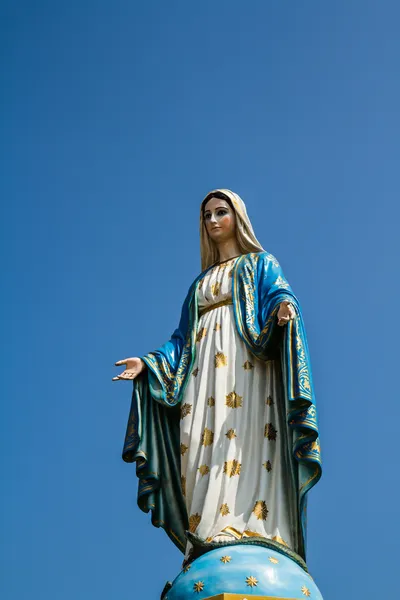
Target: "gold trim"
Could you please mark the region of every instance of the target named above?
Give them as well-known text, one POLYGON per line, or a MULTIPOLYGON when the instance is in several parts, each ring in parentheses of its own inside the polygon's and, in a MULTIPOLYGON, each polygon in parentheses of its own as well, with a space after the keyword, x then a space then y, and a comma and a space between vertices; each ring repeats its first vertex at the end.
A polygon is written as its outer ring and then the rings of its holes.
POLYGON ((244 594, 236 594, 226 593, 220 594, 210 597, 204 598, 204 600, 245 600, 250 597, 249 594, 251 595, 251 600, 300 600, 297 598, 289 598, 265 596, 259 596, 261 595, 254 596, 250 591, 244 594))
POLYGON ((208 312, 222 306, 233 305, 233 302, 231 298, 215 303, 200 310, 199 311, 199 316, 201 317, 208 312))

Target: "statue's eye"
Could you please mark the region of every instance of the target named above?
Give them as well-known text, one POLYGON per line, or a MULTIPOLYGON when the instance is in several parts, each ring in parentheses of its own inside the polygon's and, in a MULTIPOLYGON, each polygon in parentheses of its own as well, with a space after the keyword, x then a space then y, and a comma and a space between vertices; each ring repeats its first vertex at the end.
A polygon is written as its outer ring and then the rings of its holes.
POLYGON ((223 215, 227 214, 227 210, 226 209, 223 209, 219 210, 217 214, 219 215, 217 216, 225 216, 223 215))
POLYGON ((206 213, 204 217, 206 219, 204 220, 209 220, 211 216, 211 215, 210 213, 206 213))

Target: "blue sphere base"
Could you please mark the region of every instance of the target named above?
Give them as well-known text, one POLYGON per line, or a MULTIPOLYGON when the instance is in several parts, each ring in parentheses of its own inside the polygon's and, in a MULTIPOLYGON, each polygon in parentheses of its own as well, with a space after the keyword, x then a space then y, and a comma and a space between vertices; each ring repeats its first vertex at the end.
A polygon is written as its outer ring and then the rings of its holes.
POLYGON ((227 546, 209 551, 195 560, 178 575, 165 595, 164 600, 230 600, 259 600, 264 599, 279 600, 303 600, 307 598, 314 600, 323 600, 322 596, 310 575, 293 560, 287 556, 271 549, 255 545, 239 544, 232 546, 227 546))

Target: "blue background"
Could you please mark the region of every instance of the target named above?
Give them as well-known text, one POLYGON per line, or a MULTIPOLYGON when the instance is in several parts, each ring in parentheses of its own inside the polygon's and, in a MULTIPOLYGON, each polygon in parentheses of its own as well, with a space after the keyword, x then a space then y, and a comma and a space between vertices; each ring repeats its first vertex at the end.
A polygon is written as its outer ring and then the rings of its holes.
POLYGON ((395 383, 398 352, 398 254, 400 121, 399 32, 400 7, 396 0, 276 1, 104 1, 71 2, 2 0, 1 7, 1 137, 2 369, 1 423, 2 597, 6 600, 39 600, 158 598, 165 582, 180 570, 181 554, 136 506, 136 471, 120 459, 132 386, 126 382, 111 383, 116 360, 149 352, 167 339, 176 326, 185 292, 199 271, 198 211, 201 198, 214 187, 229 187, 243 196, 260 243, 278 258, 304 309, 320 413, 324 477, 310 495, 308 564, 326 600, 383 598, 398 588, 398 390, 395 383))

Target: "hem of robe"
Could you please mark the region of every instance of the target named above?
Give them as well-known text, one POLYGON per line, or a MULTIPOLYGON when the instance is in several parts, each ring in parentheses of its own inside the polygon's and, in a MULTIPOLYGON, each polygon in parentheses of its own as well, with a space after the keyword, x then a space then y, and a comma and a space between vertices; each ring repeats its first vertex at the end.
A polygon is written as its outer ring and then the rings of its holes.
POLYGON ((261 546, 270 549, 274 550, 279 553, 288 557, 298 564, 304 571, 308 573, 308 569, 305 560, 297 553, 288 547, 274 540, 255 534, 240 538, 227 541, 214 541, 208 542, 190 531, 186 531, 186 537, 193 547, 193 552, 189 558, 184 563, 184 567, 200 556, 212 550, 223 547, 235 546, 244 544, 261 546))

